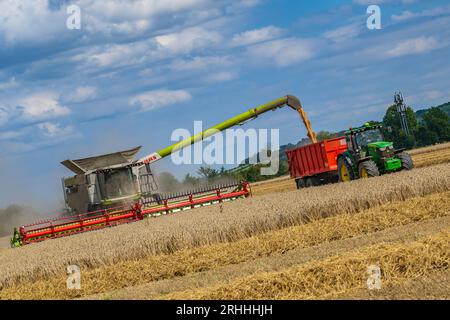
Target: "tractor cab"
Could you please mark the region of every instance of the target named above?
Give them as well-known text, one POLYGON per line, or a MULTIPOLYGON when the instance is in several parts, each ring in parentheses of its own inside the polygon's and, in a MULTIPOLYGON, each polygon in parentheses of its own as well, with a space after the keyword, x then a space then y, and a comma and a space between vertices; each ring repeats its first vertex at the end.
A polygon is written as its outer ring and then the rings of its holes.
POLYGON ((369 122, 358 128, 351 128, 345 132, 348 150, 340 155, 338 159, 338 170, 340 181, 348 181, 359 178, 366 178, 397 171, 404 169, 408 170, 412 169, 413 165, 411 158, 403 149, 396 150, 392 142, 385 141, 381 130, 383 125, 377 123, 369 122))
POLYGON ((370 158, 375 161, 381 170, 382 171, 389 171, 396 170, 401 168, 401 161, 395 157, 395 151, 392 142, 386 142, 381 130, 382 126, 379 124, 366 123, 364 126, 356 128, 352 128, 346 132, 347 142, 350 150, 352 150, 355 160, 359 161, 370 158))

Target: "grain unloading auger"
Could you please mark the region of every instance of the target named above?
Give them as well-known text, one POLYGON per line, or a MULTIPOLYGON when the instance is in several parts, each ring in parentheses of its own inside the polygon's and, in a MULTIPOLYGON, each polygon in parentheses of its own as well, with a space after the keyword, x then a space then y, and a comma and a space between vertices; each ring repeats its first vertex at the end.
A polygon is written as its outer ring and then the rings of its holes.
POLYGON ((298 112, 306 127, 308 136, 312 142, 316 142, 316 136, 297 97, 288 95, 263 105, 256 107, 157 152, 148 155, 138 160, 132 160, 141 147, 129 150, 93 157, 75 160, 66 160, 61 163, 77 175, 62 180, 66 205, 74 214, 21 227, 15 230, 10 244, 15 247, 48 239, 71 235, 140 220, 147 216, 153 216, 187 210, 199 207, 247 197, 251 195, 250 185, 246 182, 232 182, 179 194, 163 195, 157 193, 157 185, 149 165, 168 156, 177 151, 234 126, 239 125, 256 118, 261 114, 278 109, 287 105, 298 112))

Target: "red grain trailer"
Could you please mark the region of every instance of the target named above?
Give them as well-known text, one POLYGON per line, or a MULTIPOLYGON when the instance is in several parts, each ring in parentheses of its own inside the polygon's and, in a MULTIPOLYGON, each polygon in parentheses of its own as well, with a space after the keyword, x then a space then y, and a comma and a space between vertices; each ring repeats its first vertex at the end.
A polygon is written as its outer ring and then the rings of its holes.
POLYGON ((338 181, 337 162, 337 156, 341 153, 347 151, 347 145, 345 137, 340 137, 300 147, 286 151, 287 154, 289 167, 291 178, 295 178, 298 189, 305 187, 316 186, 322 184, 338 181))

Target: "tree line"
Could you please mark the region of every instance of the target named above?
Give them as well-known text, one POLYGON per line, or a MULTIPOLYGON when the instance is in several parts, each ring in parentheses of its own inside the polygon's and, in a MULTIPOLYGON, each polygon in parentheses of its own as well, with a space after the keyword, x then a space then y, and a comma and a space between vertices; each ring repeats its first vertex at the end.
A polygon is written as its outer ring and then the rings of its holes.
POLYGON ((413 111, 411 107, 407 107, 406 112, 406 116, 410 132, 409 136, 403 131, 400 122, 400 118, 395 105, 393 105, 388 108, 383 120, 384 128, 384 134, 386 139, 393 142, 397 148, 405 148, 409 149, 431 145, 450 141, 450 116, 441 108, 437 107, 433 107, 420 113, 420 117, 418 117, 416 112, 413 111))

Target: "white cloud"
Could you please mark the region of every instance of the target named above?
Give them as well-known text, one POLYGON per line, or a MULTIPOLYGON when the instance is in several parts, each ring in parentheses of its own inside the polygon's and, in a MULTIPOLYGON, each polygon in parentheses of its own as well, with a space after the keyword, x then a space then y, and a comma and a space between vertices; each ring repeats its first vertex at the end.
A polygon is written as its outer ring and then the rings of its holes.
POLYGON ((179 32, 162 35, 154 38, 126 44, 117 44, 106 46, 99 46, 82 53, 74 57, 73 60, 79 62, 87 61, 91 65, 102 68, 109 67, 120 67, 133 65, 146 62, 153 62, 162 59, 184 54, 189 54, 195 51, 200 50, 220 42, 221 38, 220 34, 214 31, 209 31, 199 27, 185 29, 179 32))
POLYGON ((56 137, 60 138, 64 136, 67 136, 73 133, 73 129, 71 126, 63 127, 60 124, 48 122, 44 122, 37 125, 44 135, 45 136, 51 138, 56 137))
POLYGON ((391 18, 394 21, 402 21, 411 19, 416 17, 419 15, 416 13, 414 13, 408 10, 403 12, 399 15, 392 15, 391 18))
POLYGON ((182 90, 155 90, 153 91, 148 91, 130 98, 129 101, 130 105, 136 105, 140 107, 142 111, 148 111, 152 110, 166 106, 188 101, 192 98, 189 92, 182 90))
POLYGON ((0 90, 6 90, 17 87, 18 85, 15 79, 15 77, 11 77, 7 82, 0 83, 0 90))
POLYGON ((422 17, 431 17, 448 14, 450 13, 450 5, 448 6, 437 7, 432 9, 427 9, 420 12, 414 12, 407 10, 398 15, 392 15, 391 18, 394 21, 399 22, 422 17))
POLYGON ((155 37, 155 40, 161 50, 165 51, 171 54, 184 54, 207 47, 213 44, 220 42, 221 38, 220 34, 214 31, 209 31, 205 29, 198 27, 194 27, 192 28, 188 28, 180 32, 167 34, 165 35, 155 37))
POLYGON ((74 60, 82 61, 86 59, 92 64, 98 67, 102 67, 113 66, 117 67, 130 65, 138 63, 143 61, 145 57, 145 54, 148 49, 148 44, 143 42, 138 42, 134 43, 121 45, 112 45, 106 48, 100 48, 99 53, 88 52, 75 57, 74 60))
POLYGON ((300 63, 313 57, 314 53, 313 51, 314 47, 313 41, 295 38, 286 38, 267 42, 260 44, 258 44, 248 48, 248 52, 253 58, 262 62, 273 62, 277 65, 283 67, 294 64, 300 63))
POLYGON ((17 131, 12 131, 0 132, 0 140, 9 140, 14 139, 21 136, 22 135, 21 131, 19 131, 15 130, 17 131))
POLYGON ((243 32, 234 36, 233 37, 231 42, 233 46, 243 46, 274 39, 281 35, 284 31, 282 29, 272 26, 266 26, 268 27, 243 32))
POLYGON ((441 46, 436 38, 432 37, 420 37, 416 38, 404 40, 399 43, 393 48, 387 51, 386 55, 390 57, 397 57, 409 55, 416 54, 426 53, 436 49, 440 48, 441 46))
MULTIPOLYGON (((151 24, 152 23, 148 20, 141 19, 141 20, 132 21, 128 21, 112 24, 112 27, 114 31, 120 34, 137 34, 142 32, 145 31, 150 28, 151 24)), ((101 29, 99 25, 98 27, 100 29, 101 29)))
POLYGON ((75 89, 75 91, 68 94, 65 100, 69 102, 77 102, 75 103, 84 102, 95 98, 97 94, 97 90, 95 87, 87 86, 83 86, 75 89))
POLYGON ((68 16, 65 8, 70 4, 78 5, 81 9, 82 15, 82 30, 92 35, 114 36, 118 35, 132 35, 141 34, 151 28, 158 28, 154 23, 164 24, 164 19, 157 19, 165 15, 179 16, 184 15, 187 20, 189 13, 197 9, 203 9, 203 6, 219 6, 218 4, 204 0, 135 0, 131 1, 117 0, 105 0, 101 1, 91 0, 52 1, 53 6, 50 6, 50 0, 0 0, 0 41, 10 45, 25 43, 45 43, 49 41, 71 36, 66 27, 66 20, 68 16))
POLYGON ((154 71, 150 68, 146 68, 139 71, 139 75, 143 77, 148 77, 153 75, 154 71))
POLYGON ((211 75, 207 77, 207 80, 213 82, 220 82, 229 81, 235 79, 238 75, 234 72, 224 71, 222 72, 218 72, 211 75))
POLYGON ((207 57, 195 57, 189 60, 185 59, 178 59, 171 63, 170 68, 176 71, 185 71, 204 70, 212 68, 223 67, 227 66, 231 64, 231 57, 227 56, 211 56, 207 57))
POLYGON ((52 92, 42 92, 30 96, 19 101, 19 106, 17 107, 21 110, 22 116, 25 120, 31 120, 31 121, 48 119, 55 118, 67 115, 71 113, 70 109, 64 106, 61 106, 58 100, 60 95, 52 92))
POLYGON ((257 5, 261 3, 261 0, 240 0, 240 5, 244 7, 252 7, 257 5))
POLYGON ((398 3, 406 5, 411 4, 412 4, 418 1, 419 0, 354 0, 354 2, 358 4, 367 6, 372 5, 390 4, 391 3, 393 4, 398 3))
POLYGON ((46 146, 51 146, 69 139, 82 136, 81 134, 74 131, 73 126, 63 126, 57 123, 48 122, 45 122, 9 131, 0 132, 0 152, 11 153, 21 153, 31 151, 46 146))
POLYGON ((62 11, 53 11, 49 9, 47 0, 23 0, 19 1, 13 0, 2 0, 0 3, 0 40, 8 45, 12 45, 25 42, 30 43, 44 42, 56 37, 56 35, 62 31, 68 31, 65 27, 65 22, 67 15, 62 11), (58 28, 59 25, 63 26, 58 28))
POLYGON ((110 20, 118 20, 124 18, 129 19, 138 19, 161 14, 182 12, 206 4, 207 0, 139 0, 130 1, 112 0, 105 0, 100 2, 96 0, 81 0, 79 4, 83 7, 88 7, 92 15, 104 17, 110 20))
POLYGON ((337 28, 324 33, 323 35, 324 37, 337 43, 346 41, 353 38, 357 37, 361 32, 362 30, 362 26, 358 23, 354 23, 356 24, 353 24, 337 28))

